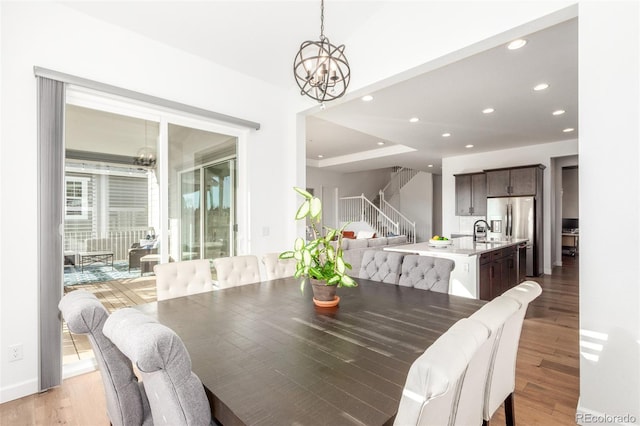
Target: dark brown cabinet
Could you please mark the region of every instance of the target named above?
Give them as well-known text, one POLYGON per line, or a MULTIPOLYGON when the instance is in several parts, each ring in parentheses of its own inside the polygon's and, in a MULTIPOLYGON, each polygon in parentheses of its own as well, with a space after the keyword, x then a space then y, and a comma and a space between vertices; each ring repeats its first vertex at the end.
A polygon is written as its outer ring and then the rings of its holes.
POLYGON ((461 174, 455 175, 456 191, 456 216, 482 216, 486 215, 486 199, 487 195, 486 178, 484 173, 473 173, 469 174, 461 174))
POLYGON ((515 246, 511 246, 505 248, 492 251, 481 254, 479 262, 479 298, 483 300, 491 300, 518 284, 517 255, 517 250, 515 246))
POLYGON ((517 196, 524 196, 535 195, 538 188, 542 181, 542 173, 544 166, 538 165, 533 166, 528 166, 506 169, 486 170, 487 197, 517 196))

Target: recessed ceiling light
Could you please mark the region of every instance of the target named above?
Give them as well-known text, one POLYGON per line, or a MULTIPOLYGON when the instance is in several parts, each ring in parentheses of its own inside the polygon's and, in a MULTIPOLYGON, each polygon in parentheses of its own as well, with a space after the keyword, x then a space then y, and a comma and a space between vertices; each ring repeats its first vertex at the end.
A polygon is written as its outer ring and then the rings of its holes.
POLYGON ((541 83, 535 86, 534 86, 533 90, 535 91, 539 91, 546 90, 549 86, 549 84, 545 83, 541 83))
POLYGON ((451 134, 449 133, 443 133, 441 136, 446 138, 451 136, 451 134))
POLYGON ((433 166, 433 164, 428 164, 427 167, 432 168, 433 166))
POLYGON ((413 117, 409 119, 410 123, 415 123, 419 121, 419 118, 417 117, 413 117))
POLYGON ((376 143, 378 144, 377 145, 381 146, 386 144, 384 143, 386 142, 381 141, 376 143))
POLYGON ((563 110, 559 109, 561 110, 556 110, 551 113, 555 116, 561 115, 565 113, 565 110, 563 110))
POLYGON ((469 145, 465 145, 465 148, 472 148, 475 146, 471 144, 467 144, 469 145))
POLYGON ((366 95, 362 97, 361 100, 365 102, 368 102, 373 100, 373 96, 371 95, 366 95))
POLYGON ((324 156, 321 154, 320 153, 317 157, 319 158, 323 158, 324 156))
POLYGON ((507 45, 507 48, 510 50, 514 50, 519 49, 526 45, 527 44, 527 40, 523 39, 518 39, 511 42, 507 45))
POLYGON ((483 112, 481 113, 488 114, 492 113, 496 110, 493 108, 487 108, 481 111, 483 112))
POLYGON ((572 128, 566 128, 562 130, 564 131, 563 132, 567 133, 572 132, 576 129, 572 128))

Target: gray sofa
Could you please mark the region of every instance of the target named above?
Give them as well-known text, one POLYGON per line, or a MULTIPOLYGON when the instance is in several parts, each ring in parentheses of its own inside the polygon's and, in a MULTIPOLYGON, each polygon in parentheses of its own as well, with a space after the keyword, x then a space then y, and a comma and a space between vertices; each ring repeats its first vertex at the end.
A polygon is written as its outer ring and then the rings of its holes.
POLYGON ((381 250, 385 247, 396 245, 407 244, 407 240, 406 236, 395 236, 391 237, 386 237, 363 239, 343 239, 342 247, 343 249, 343 257, 346 262, 352 265, 352 268, 348 275, 354 276, 358 276, 361 267, 363 255, 365 251, 374 249, 377 250, 381 250))

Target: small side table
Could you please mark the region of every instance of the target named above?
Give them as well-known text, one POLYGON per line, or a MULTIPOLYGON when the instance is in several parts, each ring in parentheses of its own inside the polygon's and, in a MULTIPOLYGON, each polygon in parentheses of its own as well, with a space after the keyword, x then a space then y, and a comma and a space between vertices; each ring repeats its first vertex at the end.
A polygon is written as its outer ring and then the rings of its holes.
POLYGON ((160 254, 149 254, 140 258, 140 272, 141 276, 146 273, 153 272, 153 267, 160 262, 160 254))

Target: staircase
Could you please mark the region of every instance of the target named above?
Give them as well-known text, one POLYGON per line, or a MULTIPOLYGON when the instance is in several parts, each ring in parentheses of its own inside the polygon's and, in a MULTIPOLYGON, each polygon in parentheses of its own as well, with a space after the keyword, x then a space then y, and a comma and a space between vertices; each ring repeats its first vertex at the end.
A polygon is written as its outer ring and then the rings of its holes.
POLYGON ((399 224, 386 215, 374 204, 362 194, 361 196, 341 197, 339 203, 339 221, 342 223, 353 223, 362 222, 367 224, 373 228, 377 236, 386 236, 392 233, 396 235, 400 235, 399 231, 400 229, 399 224))
POLYGON ((386 201, 386 197, 391 198, 419 172, 412 169, 396 167, 394 171, 390 182, 381 190, 372 203, 364 195, 352 197, 342 197, 339 201, 339 219, 341 223, 365 222, 380 236, 386 236, 390 234, 407 236, 407 241, 411 243, 416 242, 416 224, 405 216, 386 201))

